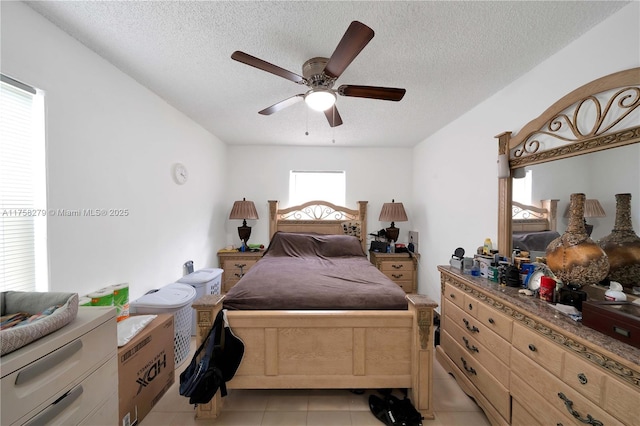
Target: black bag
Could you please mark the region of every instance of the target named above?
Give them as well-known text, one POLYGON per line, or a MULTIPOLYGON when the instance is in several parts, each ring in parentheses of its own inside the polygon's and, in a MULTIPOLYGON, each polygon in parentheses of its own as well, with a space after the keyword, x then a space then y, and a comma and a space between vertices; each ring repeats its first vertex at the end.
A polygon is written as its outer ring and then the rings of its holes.
POLYGON ((384 399, 374 395, 369 395, 369 406, 372 413, 383 423, 388 426, 422 426, 422 416, 415 408, 409 399, 405 396, 402 400, 389 393, 384 396, 384 399))
POLYGON ((226 384, 235 374, 241 362, 244 352, 244 343, 233 334, 229 327, 226 317, 226 310, 220 310, 207 336, 195 353, 189 365, 180 376, 179 394, 189 398, 190 404, 198 404, 209 403, 219 388, 223 397, 227 395, 226 384), (207 347, 201 359, 197 360, 204 347, 207 347))

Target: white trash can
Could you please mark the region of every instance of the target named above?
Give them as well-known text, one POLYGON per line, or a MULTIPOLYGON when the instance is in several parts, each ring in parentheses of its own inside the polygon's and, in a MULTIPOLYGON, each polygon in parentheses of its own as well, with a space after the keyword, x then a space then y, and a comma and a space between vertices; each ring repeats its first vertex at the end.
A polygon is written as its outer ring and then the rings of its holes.
POLYGON ((190 285, 177 283, 173 283, 159 289, 151 291, 141 297, 130 303, 130 314, 154 314, 173 313, 174 317, 174 345, 175 365, 178 366, 186 359, 189 354, 190 349, 192 318, 192 303, 196 298, 196 289, 190 285))
MULTIPOLYGON (((188 284, 195 288, 196 292, 196 299, 197 299, 205 295, 220 294, 221 290, 221 277, 223 270, 218 268, 205 268, 191 273, 180 278, 176 283, 188 284)), ((191 333, 194 337, 197 332, 197 323, 196 312, 192 309, 192 316, 193 316, 191 333)))

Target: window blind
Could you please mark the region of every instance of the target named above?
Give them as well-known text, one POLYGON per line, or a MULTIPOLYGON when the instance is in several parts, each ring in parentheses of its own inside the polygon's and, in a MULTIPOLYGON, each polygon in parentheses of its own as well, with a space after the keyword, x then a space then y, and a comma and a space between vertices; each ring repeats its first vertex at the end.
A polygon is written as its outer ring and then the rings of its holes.
POLYGON ((0 280, 2 284, 2 290, 31 291, 36 290, 36 229, 38 220, 45 220, 46 210, 37 210, 45 207, 36 205, 37 175, 43 175, 42 171, 36 170, 38 154, 36 150, 44 150, 44 143, 38 144, 36 140, 38 136, 38 124, 33 121, 38 118, 34 111, 35 90, 3 75, 0 81, 0 280))

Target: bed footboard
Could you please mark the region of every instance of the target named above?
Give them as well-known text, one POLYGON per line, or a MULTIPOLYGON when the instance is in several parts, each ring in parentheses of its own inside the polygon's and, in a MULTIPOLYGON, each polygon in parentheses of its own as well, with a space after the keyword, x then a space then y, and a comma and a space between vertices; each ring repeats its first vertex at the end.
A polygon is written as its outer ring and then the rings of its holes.
MULTIPOLYGON (((402 311, 229 311, 228 316, 231 328, 245 343, 245 357, 235 377, 227 385, 227 389, 296 389, 343 388, 347 389, 408 388, 414 405, 427 420, 433 418, 431 395, 432 375, 432 339, 433 309, 438 305, 424 295, 407 295, 409 310, 402 311)), ((198 329, 197 340, 199 344, 210 328, 217 313, 221 308, 224 296, 207 295, 192 304, 197 313, 198 329)), ((216 418, 220 413, 222 400, 218 393, 210 403, 198 405, 196 418, 216 418)))

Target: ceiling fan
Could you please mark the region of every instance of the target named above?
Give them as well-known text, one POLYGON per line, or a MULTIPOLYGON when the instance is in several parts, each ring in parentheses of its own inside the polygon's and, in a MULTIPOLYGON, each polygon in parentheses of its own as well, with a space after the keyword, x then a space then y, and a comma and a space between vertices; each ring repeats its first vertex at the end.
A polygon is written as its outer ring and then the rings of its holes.
POLYGON ((406 89, 356 85, 340 85, 337 90, 333 88, 335 82, 349 65, 369 42, 374 37, 374 31, 367 26, 357 21, 353 21, 348 28, 330 58, 317 57, 307 60, 302 67, 302 76, 240 51, 235 51, 230 57, 235 60, 284 78, 299 84, 309 86, 307 93, 295 95, 259 111, 263 115, 270 115, 303 100, 312 108, 319 111, 323 111, 331 127, 340 126, 343 122, 335 105, 336 93, 343 96, 395 101, 400 101, 406 93, 406 89))

